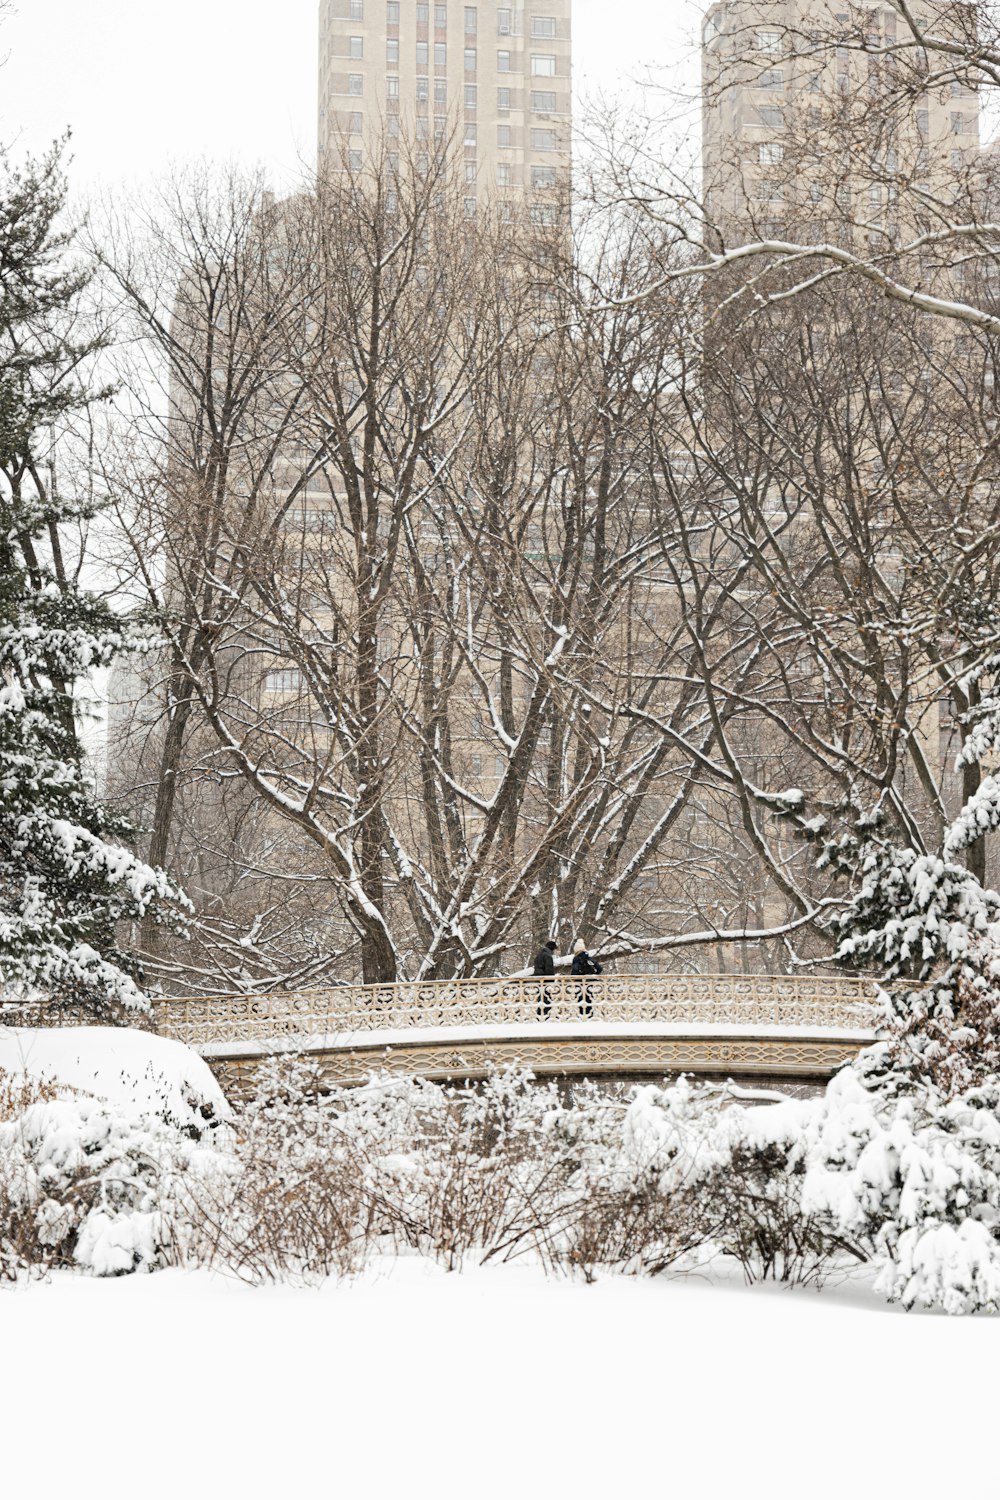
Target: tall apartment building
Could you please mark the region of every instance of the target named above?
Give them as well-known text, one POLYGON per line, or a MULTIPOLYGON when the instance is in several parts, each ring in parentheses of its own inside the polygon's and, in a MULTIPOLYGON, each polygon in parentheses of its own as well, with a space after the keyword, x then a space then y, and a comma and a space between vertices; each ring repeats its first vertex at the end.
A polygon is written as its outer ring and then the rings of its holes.
MULTIPOLYGON (((892 43, 910 35, 904 20, 887 4, 860 5, 846 0, 722 0, 709 8, 703 25, 703 197, 707 219, 729 238, 788 232, 803 238, 816 233, 883 233, 893 237, 914 227, 901 223, 899 180, 927 188, 927 211, 949 202, 949 191, 979 154, 979 104, 977 94, 955 78, 922 92, 911 87, 913 108, 898 106, 900 73, 917 65, 915 48, 892 54, 892 43), (879 99, 892 96, 898 101, 892 110, 879 109, 879 99)), ((914 14, 937 34, 966 33, 975 25, 975 5, 966 0, 916 0, 914 14)), ((907 194, 911 210, 921 194, 907 194)))
POLYGON ((502 213, 527 203, 537 223, 557 222, 558 204, 565 201, 570 161, 571 81, 571 0, 536 0, 529 10, 483 0, 473 6, 453 0, 321 0, 319 51, 319 160, 321 171, 390 164, 401 150, 414 154, 419 169, 421 158, 450 145, 453 165, 465 185, 467 209, 496 200, 502 213))

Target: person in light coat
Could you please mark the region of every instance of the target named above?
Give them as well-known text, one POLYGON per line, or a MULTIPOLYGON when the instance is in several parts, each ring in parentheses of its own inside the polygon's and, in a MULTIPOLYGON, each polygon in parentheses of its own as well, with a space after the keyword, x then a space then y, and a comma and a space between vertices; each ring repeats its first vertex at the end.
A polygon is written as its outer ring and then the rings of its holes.
MULTIPOLYGON (((574 947, 571 971, 573 975, 582 978, 588 975, 600 975, 603 971, 602 966, 591 957, 582 939, 578 939, 574 947)), ((577 998, 581 1015, 590 1018, 594 1015, 590 987, 581 981, 577 990, 577 998)))

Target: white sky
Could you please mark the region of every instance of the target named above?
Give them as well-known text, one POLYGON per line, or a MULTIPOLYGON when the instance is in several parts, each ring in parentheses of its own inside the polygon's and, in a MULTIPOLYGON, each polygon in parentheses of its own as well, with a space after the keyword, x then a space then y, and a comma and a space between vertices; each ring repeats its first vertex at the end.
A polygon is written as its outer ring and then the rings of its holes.
MULTIPOLYGON (((74 134, 72 182, 77 191, 138 180, 161 172, 170 162, 199 157, 265 164, 278 187, 315 159, 317 0, 14 0, 14 14, 0 23, 0 49, 8 58, 0 73, 0 141, 16 148, 37 150, 70 125, 74 134)), ((578 102, 598 92, 614 93, 653 64, 675 65, 690 56, 704 0, 574 0, 574 70, 578 102)))

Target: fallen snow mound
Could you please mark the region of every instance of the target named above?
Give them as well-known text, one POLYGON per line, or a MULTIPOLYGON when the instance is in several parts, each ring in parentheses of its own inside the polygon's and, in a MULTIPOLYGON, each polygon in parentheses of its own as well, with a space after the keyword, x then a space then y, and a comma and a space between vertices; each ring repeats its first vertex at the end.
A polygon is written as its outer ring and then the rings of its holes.
POLYGON ((207 1122, 231 1120, 231 1110, 207 1063, 184 1044, 134 1029, 97 1026, 37 1029, 0 1027, 0 1071, 16 1076, 59 1084, 120 1106, 133 1114, 155 1116, 184 1130, 203 1131, 207 1122))

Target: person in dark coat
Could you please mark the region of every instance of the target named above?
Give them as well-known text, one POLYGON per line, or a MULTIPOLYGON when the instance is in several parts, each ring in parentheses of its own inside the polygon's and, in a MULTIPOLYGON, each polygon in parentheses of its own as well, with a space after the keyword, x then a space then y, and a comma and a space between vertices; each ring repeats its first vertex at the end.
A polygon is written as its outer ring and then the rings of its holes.
MULTIPOLYGON (((574 976, 600 975, 603 971, 602 966, 591 957, 582 939, 578 939, 575 945, 571 971, 574 976)), ((577 990, 577 998, 581 1015, 590 1018, 594 1015, 590 988, 584 983, 579 983, 577 990)))
MULTIPOLYGON (((551 938, 540 949, 535 957, 532 972, 535 977, 540 977, 545 981, 555 976, 554 955, 557 950, 557 941, 551 938)), ((541 987, 541 1001, 537 1013, 539 1019, 548 1019, 551 1012, 551 986, 544 981, 541 987)))

